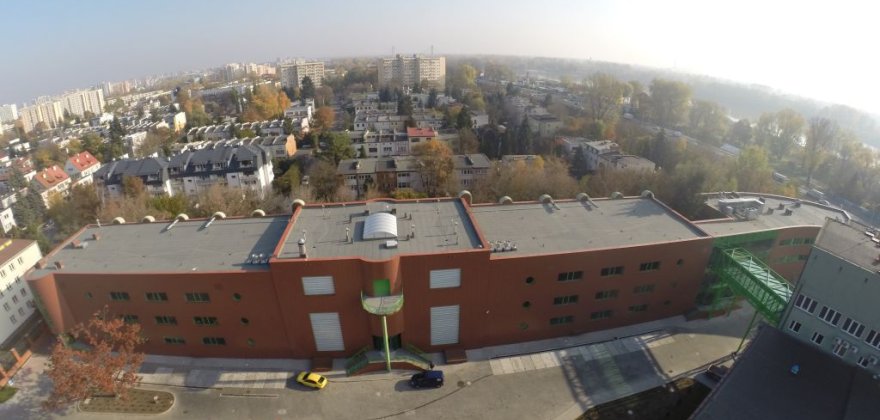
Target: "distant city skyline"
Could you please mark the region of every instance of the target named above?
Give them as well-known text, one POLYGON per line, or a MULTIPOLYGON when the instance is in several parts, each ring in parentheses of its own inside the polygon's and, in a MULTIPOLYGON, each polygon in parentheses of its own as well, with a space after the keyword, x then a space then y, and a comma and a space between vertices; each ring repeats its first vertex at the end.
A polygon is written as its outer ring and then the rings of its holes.
POLYGON ((575 58, 644 65, 769 86, 782 91, 827 102, 840 103, 880 115, 880 106, 873 98, 875 76, 880 73, 880 61, 863 46, 870 40, 880 39, 880 27, 872 21, 880 6, 847 0, 825 5, 789 1, 765 2, 755 0, 727 3, 690 0, 613 2, 606 0, 587 2, 547 1, 539 3, 520 1, 465 2, 460 0, 401 4, 385 0, 352 4, 335 0, 303 4, 262 0, 239 3, 201 0, 182 2, 159 0, 146 3, 127 3, 108 1, 71 2, 53 1, 8 3, 4 9, 0 22, 13 41, 6 48, 7 64, 0 69, 0 103, 26 103, 39 96, 59 94, 66 90, 152 75, 216 67, 231 62, 267 62, 282 57, 317 58, 390 55, 393 46, 399 53, 428 53, 433 44, 436 54, 484 54, 575 58))

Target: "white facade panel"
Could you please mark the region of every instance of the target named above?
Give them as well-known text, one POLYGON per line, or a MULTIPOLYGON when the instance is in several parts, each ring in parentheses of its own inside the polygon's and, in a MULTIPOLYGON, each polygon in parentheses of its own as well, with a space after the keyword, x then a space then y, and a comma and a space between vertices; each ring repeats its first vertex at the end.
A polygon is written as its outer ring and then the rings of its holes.
POLYGON ((335 290, 333 278, 332 276, 314 276, 310 277, 303 277, 302 279, 304 294, 307 295, 331 295, 335 294, 335 290))
POLYGON ((451 305, 453 306, 430 307, 431 315, 431 345, 440 345, 455 344, 459 342, 459 323, 460 305, 451 305))
POLYGON ((432 270, 430 273, 430 289, 447 288, 461 287, 461 270, 457 268, 455 269, 432 270))
POLYGON ((344 351, 344 344, 340 321, 338 313, 335 312, 331 313, 311 313, 309 314, 317 351, 344 351))

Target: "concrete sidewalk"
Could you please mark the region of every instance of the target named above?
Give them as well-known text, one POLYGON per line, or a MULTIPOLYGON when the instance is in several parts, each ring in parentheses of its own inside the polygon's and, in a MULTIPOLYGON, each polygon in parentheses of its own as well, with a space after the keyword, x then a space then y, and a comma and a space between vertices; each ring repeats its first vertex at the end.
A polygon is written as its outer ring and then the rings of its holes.
MULTIPOLYGON (((408 370, 344 377, 344 359, 335 360, 330 386, 318 393, 297 386, 285 387, 296 372, 309 367, 309 360, 199 359, 182 357, 148 356, 142 370, 145 388, 173 391, 177 399, 171 411, 163 415, 167 418, 190 418, 195 412, 201 418, 233 419, 250 418, 365 419, 450 418, 492 420, 529 418, 574 419, 591 407, 664 384, 677 377, 692 375, 706 365, 728 357, 737 347, 753 312, 749 307, 735 311, 728 317, 686 322, 681 316, 602 332, 467 351, 470 361, 462 364, 441 366, 446 373, 447 386, 438 389, 413 391, 407 383, 408 370)), ((43 374, 47 357, 42 353, 31 359, 14 380, 21 390, 13 399, 0 406, 0 418, 53 418, 62 417, 106 419, 98 415, 73 411, 47 413, 39 411, 39 404, 52 386, 43 374)), ((439 367, 442 354, 432 354, 439 367)))
MULTIPOLYGON (((573 336, 481 348, 466 351, 469 362, 457 365, 445 365, 444 369, 458 370, 467 368, 467 364, 491 360, 492 374, 505 374, 559 366, 566 357, 577 355, 589 360, 648 350, 674 342, 671 334, 682 329, 699 329, 707 320, 687 322, 682 315, 656 321, 573 336)), ((282 389, 297 372, 310 369, 310 361, 305 359, 256 359, 200 358, 147 355, 141 370, 144 384, 208 389, 237 388, 266 389, 282 389)), ((332 370, 323 374, 335 382, 354 380, 362 381, 363 377, 347 378, 344 367, 347 359, 334 359, 332 370)), ((428 355, 438 367, 445 362, 440 352, 428 355)), ((403 373, 370 373, 369 378, 381 379, 382 375, 398 377, 403 373)))

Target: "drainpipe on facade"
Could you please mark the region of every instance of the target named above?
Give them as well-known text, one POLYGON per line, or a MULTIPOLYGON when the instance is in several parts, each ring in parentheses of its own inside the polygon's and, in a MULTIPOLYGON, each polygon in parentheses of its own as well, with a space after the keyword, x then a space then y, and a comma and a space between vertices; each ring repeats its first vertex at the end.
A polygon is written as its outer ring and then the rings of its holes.
POLYGON ((388 372, 391 372, 391 367, 390 348, 388 331, 387 326, 387 316, 383 315, 382 317, 383 337, 385 354, 386 364, 386 368, 388 372))

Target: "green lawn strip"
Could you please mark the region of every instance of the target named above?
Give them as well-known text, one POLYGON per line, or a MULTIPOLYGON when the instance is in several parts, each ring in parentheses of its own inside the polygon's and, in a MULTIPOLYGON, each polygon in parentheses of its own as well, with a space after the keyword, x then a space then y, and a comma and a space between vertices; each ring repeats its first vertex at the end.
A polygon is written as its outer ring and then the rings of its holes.
POLYGON ((14 396, 18 389, 10 386, 6 386, 2 388, 0 388, 0 403, 4 403, 5 402, 14 396))
POLYGON ((170 409, 174 401, 174 395, 168 392, 137 389, 131 389, 126 400, 103 396, 90 398, 86 404, 85 400, 78 405, 80 410, 86 412, 122 413, 129 414, 157 414, 162 413, 170 409), (154 397, 159 397, 155 401, 154 397))

